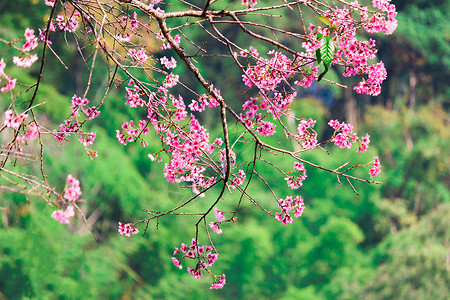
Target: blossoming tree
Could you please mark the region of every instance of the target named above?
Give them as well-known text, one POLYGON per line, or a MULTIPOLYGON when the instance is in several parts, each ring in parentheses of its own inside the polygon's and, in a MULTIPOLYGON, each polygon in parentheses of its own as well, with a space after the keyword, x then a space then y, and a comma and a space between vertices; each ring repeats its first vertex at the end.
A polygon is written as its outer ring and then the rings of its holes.
MULTIPOLYGON (((338 0, 331 4, 323 0, 235 1, 207 0, 189 1, 89 0, 44 0, 49 10, 48 21, 39 29, 25 29, 23 37, 12 41, 0 40, 17 50, 17 56, 0 58, 0 91, 12 99, 0 129, 9 142, 2 144, 1 176, 9 184, 1 186, 2 190, 40 196, 52 207, 57 206, 51 217, 62 224, 67 224, 76 211, 84 216, 77 203, 81 194, 80 182, 70 174, 64 191, 60 193, 47 184, 43 166, 44 144, 41 136, 48 133, 61 143, 76 137, 92 160, 102 159, 93 148, 97 133, 85 131, 85 124, 98 117, 110 91, 115 84, 123 93, 124 105, 139 111, 140 120, 124 120, 123 124, 117 124, 116 139, 125 146, 138 141, 143 147, 147 146, 147 133, 154 132, 160 143, 159 151, 148 153, 149 160, 164 164, 164 176, 168 182, 192 189, 192 198, 166 212, 143 208, 148 217, 129 223, 119 223, 119 233, 129 237, 139 232, 138 227, 142 224, 145 232, 162 217, 189 214, 184 212, 194 200, 210 195, 214 199, 205 203, 205 210, 190 213, 198 216, 191 241, 174 249, 172 264, 181 269, 187 264, 187 271, 197 279, 208 273, 219 256, 210 233, 221 234, 225 223, 235 223, 242 201, 248 200, 271 217, 286 225, 302 215, 305 205, 299 194, 279 198, 271 188, 271 178, 265 178, 256 171, 256 165, 264 164, 285 178, 287 191, 299 189, 306 181, 309 168, 316 168, 335 176, 340 185, 342 178, 356 194, 353 181, 379 183, 372 180, 380 171, 381 166, 377 156, 369 163, 346 164, 334 169, 304 159, 302 154, 307 151, 326 151, 323 146, 331 143, 343 149, 350 149, 357 143, 357 152, 365 152, 369 146, 369 134, 358 135, 350 124, 331 119, 328 124, 334 131, 330 137, 319 137, 315 129, 316 121, 306 116, 296 117, 290 111, 298 87, 306 88, 316 81, 327 81, 345 88, 350 88, 326 78, 330 68, 341 71, 345 77, 356 76, 360 82, 353 88, 356 92, 375 96, 380 93, 380 86, 387 76, 383 63, 375 61, 376 43, 357 32, 392 34, 397 25, 395 6, 388 0, 372 0, 372 8, 359 3, 338 0), (52 36, 71 34, 87 67, 88 77, 84 93, 68 99, 70 114, 57 129, 47 129, 40 125, 34 109, 44 102, 38 102, 40 82, 44 72, 47 55, 59 56, 52 48, 52 36), (242 74, 242 84, 246 89, 236 105, 220 93, 228 87, 206 76, 200 69, 211 55, 223 60, 242 74), (10 162, 26 158, 26 145, 36 138, 40 143, 41 174, 24 174, 16 172, 10 162), (105 62, 109 71, 107 75, 108 84, 101 99, 87 99, 95 66, 105 62), (20 79, 7 75, 10 65, 26 68, 40 60, 40 71, 33 86, 20 85, 20 79), (279 210, 273 213, 247 191, 253 181, 262 182, 272 193, 279 210), (219 119, 221 133, 215 137, 201 122, 203 114, 215 114, 219 119), (220 202, 233 192, 239 194, 233 211, 219 211, 220 202), (292 167, 286 171, 270 161, 275 155, 282 155, 292 160, 292 167), (254 157, 249 161, 242 159, 237 149, 241 142, 251 146, 254 157), (219 47, 211 47, 194 33, 201 29, 219 47), (271 143, 269 137, 276 133, 293 148, 271 143), (297 21, 296 31, 287 30, 282 20, 288 17, 297 21), (354 176, 354 169, 368 167, 368 179, 354 176), (237 31, 246 36, 244 42, 229 33, 237 31), (159 50, 146 45, 149 39, 159 44, 159 50), (177 71, 183 64, 188 73, 181 76, 177 71), (195 80, 196 84, 183 83, 183 77, 195 80), (26 101, 16 101, 18 95, 27 97, 26 101), (229 133, 230 124, 239 130, 229 133), (207 222, 208 215, 214 215, 214 221, 207 222)), ((221 288, 225 285, 225 275, 212 275, 212 289, 221 288)))

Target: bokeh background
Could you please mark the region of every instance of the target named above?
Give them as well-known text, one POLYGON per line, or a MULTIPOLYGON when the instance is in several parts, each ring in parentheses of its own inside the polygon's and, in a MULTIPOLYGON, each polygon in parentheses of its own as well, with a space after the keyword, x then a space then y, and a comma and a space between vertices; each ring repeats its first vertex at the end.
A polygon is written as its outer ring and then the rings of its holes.
MULTIPOLYGON (((170 259, 174 247, 183 242, 188 243, 195 234, 195 217, 167 217, 160 220, 158 229, 151 223, 146 236, 123 237, 117 234, 117 223, 135 221, 146 216, 141 208, 166 210, 189 198, 190 192, 168 184, 162 175, 163 164, 151 163, 146 154, 156 152, 158 140, 150 136, 147 149, 133 144, 126 147, 118 143, 114 133, 124 121, 138 117, 138 112, 125 108, 123 88, 111 93, 98 120, 89 127, 98 134, 94 146, 100 157, 91 163, 77 141, 60 145, 50 136, 44 138, 47 144, 45 162, 49 183, 62 190, 68 172, 80 179, 85 203, 80 205, 89 218, 86 224, 78 215, 67 227, 50 218, 53 209, 40 199, 0 192, 0 252, 0 299, 207 299, 448 299, 450 283, 450 160, 449 87, 450 49, 449 0, 392 0, 397 5, 399 26, 392 36, 376 35, 379 57, 385 64, 388 74, 379 97, 366 97, 322 82, 300 92, 293 105, 295 116, 317 119, 319 137, 331 134, 326 124, 330 118, 344 120, 356 126, 358 133, 370 133, 371 146, 367 154, 359 155, 329 146, 329 156, 320 151, 309 151, 304 157, 314 162, 336 167, 347 161, 368 162, 377 154, 382 164, 382 172, 377 178, 383 185, 354 184, 359 196, 344 184, 340 187, 334 176, 309 167, 307 180, 298 193, 305 199, 306 209, 302 217, 285 227, 248 202, 243 204, 236 223, 222 225, 223 234, 214 238, 220 257, 214 267, 214 274, 227 274, 227 284, 223 290, 209 290, 211 279, 196 280, 185 271, 174 267, 170 259)), ((41 124, 53 130, 69 113, 70 97, 82 94, 86 80, 86 71, 71 37, 54 36, 52 47, 71 68, 68 72, 50 55, 38 100, 48 104, 39 108, 41 124)), ((0 37, 9 40, 22 36, 24 29, 42 27, 49 13, 48 7, 38 0, 0 1, 0 37)), ((239 72, 230 69, 227 61, 211 58, 202 69, 208 78, 216 82, 226 99, 236 99, 233 105, 240 106, 242 90, 239 72)), ((105 84, 106 68, 99 64, 94 77, 93 87, 87 98, 94 102, 101 97, 105 84)), ((277 208, 269 191, 256 182, 249 190, 253 197, 275 212, 277 208)), ((32 82, 39 70, 36 64, 29 70, 10 68, 11 75, 32 82)), ((273 189, 280 195, 293 194, 282 178, 273 177, 273 189)), ((214 133, 219 133, 213 113, 200 120, 214 133)), ((231 195, 218 207, 222 210, 232 210, 238 195, 231 195)), ((192 211, 203 209, 214 200, 212 196, 195 202, 192 211)), ((0 42, 0 57, 11 57, 17 54, 7 45, 0 42)), ((350 85, 355 83, 349 79, 338 77, 336 69, 325 76, 350 85)), ((17 170, 39 172, 36 165, 18 163, 17 170)), ((276 157, 272 162, 283 167, 292 165, 285 157, 276 157)), ((0 111, 6 111, 9 100, 0 94, 0 111)), ((257 172, 271 177, 273 171, 260 165, 257 172)), ((245 157, 251 149, 242 146, 240 156, 245 157)), ((27 146, 30 152, 38 151, 38 143, 27 146)), ((148 40, 147 47, 157 49, 156 41, 148 40)), ((285 23, 285 28, 298 25, 295 21, 285 23)), ((357 175, 366 176, 367 170, 358 170, 357 175)), ((165 53, 154 52, 154 57, 162 57, 165 53)), ((192 33, 202 39, 203 32, 192 33)), ((179 73, 186 73, 179 64, 179 73)), ((238 130, 231 125, 232 134, 238 130)))

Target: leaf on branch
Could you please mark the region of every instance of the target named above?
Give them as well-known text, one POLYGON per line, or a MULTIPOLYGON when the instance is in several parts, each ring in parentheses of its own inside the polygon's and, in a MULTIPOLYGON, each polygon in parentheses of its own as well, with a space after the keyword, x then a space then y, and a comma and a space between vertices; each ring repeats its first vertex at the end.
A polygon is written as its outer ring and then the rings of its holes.
POLYGON ((327 25, 331 25, 331 21, 326 17, 322 16, 318 16, 318 19, 327 25))
POLYGON ((324 36, 321 40, 321 44, 320 48, 316 51, 316 56, 318 56, 318 62, 322 61, 325 68, 325 70, 319 75, 318 80, 319 82, 328 71, 331 63, 334 57, 335 52, 336 48, 333 41, 332 42, 332 38, 328 36, 324 36), (320 61, 319 59, 320 56, 320 61))

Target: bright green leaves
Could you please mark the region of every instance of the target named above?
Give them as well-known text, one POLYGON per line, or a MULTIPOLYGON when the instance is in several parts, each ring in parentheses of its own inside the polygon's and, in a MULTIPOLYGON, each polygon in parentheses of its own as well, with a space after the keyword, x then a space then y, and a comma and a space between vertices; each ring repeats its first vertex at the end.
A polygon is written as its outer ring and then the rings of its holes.
POLYGON ((317 18, 327 25, 330 26, 331 26, 331 22, 327 17, 319 15, 318 17, 317 15, 317 18))
POLYGON ((325 70, 317 77, 319 82, 328 71, 337 49, 335 44, 330 36, 323 36, 319 32, 317 36, 321 43, 321 44, 320 48, 316 50, 316 56, 318 64, 323 63, 325 70))

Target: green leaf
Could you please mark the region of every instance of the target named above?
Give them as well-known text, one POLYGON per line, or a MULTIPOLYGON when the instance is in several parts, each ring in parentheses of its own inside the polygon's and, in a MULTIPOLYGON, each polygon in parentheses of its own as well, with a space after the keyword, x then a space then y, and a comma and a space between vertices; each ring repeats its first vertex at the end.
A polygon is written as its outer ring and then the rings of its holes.
POLYGON ((325 63, 324 65, 325 69, 318 77, 318 81, 317 79, 318 83, 324 76, 328 71, 329 69, 329 65, 328 67, 325 63))
POLYGON ((319 49, 317 49, 316 52, 317 63, 320 64, 322 61, 321 54, 319 49))
POLYGON ((327 25, 331 25, 331 24, 330 20, 326 17, 322 16, 318 16, 319 21, 320 20, 327 25))
MULTIPOLYGON (((316 50, 316 56, 321 58, 321 62, 322 61, 325 68, 325 70, 319 75, 318 80, 319 82, 328 71, 331 63, 334 57, 336 48, 333 41, 332 42, 332 38, 328 36, 324 36, 321 40, 321 45, 319 49, 318 50, 320 55, 319 56, 316 50)), ((318 61, 320 63, 319 58, 318 61)))
POLYGON ((324 36, 321 40, 320 52, 322 60, 324 63, 324 65, 328 65, 328 67, 329 67, 334 57, 335 50, 335 46, 330 36, 324 36))

